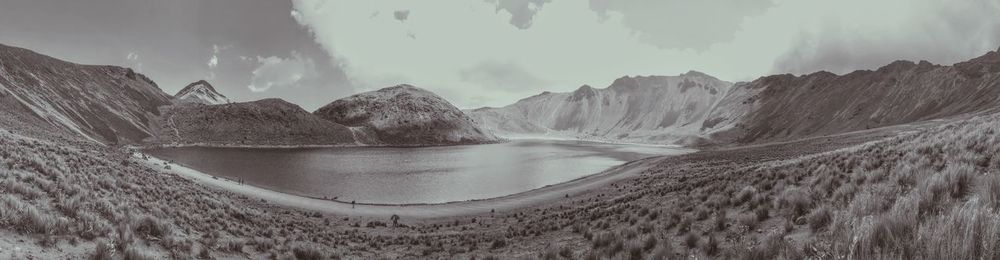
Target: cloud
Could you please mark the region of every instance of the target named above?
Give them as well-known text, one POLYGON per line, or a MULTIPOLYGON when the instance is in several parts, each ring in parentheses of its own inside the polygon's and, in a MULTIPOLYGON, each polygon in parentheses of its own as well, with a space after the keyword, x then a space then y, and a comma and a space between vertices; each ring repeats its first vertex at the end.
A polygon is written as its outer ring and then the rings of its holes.
POLYGON ((125 58, 125 65, 128 67, 132 68, 136 71, 140 73, 144 72, 143 71, 143 64, 140 60, 139 54, 137 52, 133 51, 128 53, 125 58))
POLYGON ((233 47, 233 45, 229 45, 221 46, 221 47, 213 43, 212 47, 213 51, 207 63, 208 67, 211 69, 213 69, 217 67, 219 63, 219 58, 218 58, 221 52, 221 51, 229 49, 233 47))
POLYGON ((845 73, 859 69, 874 69, 897 60, 929 60, 936 63, 950 64, 983 54, 987 51, 996 49, 1000 42, 1000 2, 989 0, 955 1, 866 1, 853 0, 840 3, 849 6, 867 5, 865 9, 847 13, 846 7, 834 6, 821 7, 843 12, 847 15, 821 19, 817 26, 805 29, 796 37, 788 50, 778 57, 773 67, 773 72, 803 74, 823 70, 839 73, 845 73), (907 7, 906 11, 890 12, 903 6, 907 7))
POLYGON ((623 25, 631 29, 638 34, 641 40, 661 48, 685 48, 700 51, 707 50, 711 44, 733 40, 735 32, 739 30, 744 20, 748 17, 762 14, 766 9, 772 6, 772 0, 715 0, 705 1, 671 0, 590 0, 590 8, 603 17, 607 17, 612 11, 621 14, 623 25))
POLYGON ((407 82, 434 91, 460 107, 501 106, 542 90, 571 91, 583 84, 606 86, 619 77, 627 75, 676 75, 693 69, 730 81, 750 80, 773 73, 802 72, 823 69, 845 70, 863 68, 895 58, 924 59, 940 63, 967 59, 994 49, 1000 44, 997 2, 993 0, 970 0, 959 4, 938 0, 885 0, 876 4, 860 0, 829 1, 817 0, 724 1, 717 3, 692 3, 714 1, 673 1, 634 0, 552 1, 485 1, 443 0, 428 2, 401 0, 370 1, 320 0, 293 0, 293 17, 310 31, 358 90, 368 90, 407 82), (421 15, 409 17, 405 24, 391 19, 369 19, 370 13, 408 10, 421 15), (545 81, 535 89, 514 87, 539 82, 532 79, 545 81), (527 13, 517 6, 529 6, 527 13))
POLYGON ((297 52, 292 52, 289 58, 283 58, 274 56, 266 57, 257 57, 258 67, 251 72, 252 76, 251 83, 248 87, 252 92, 263 92, 271 90, 273 88, 294 87, 303 80, 313 79, 318 77, 318 72, 315 64, 311 58, 304 57, 297 52))
POLYGON ((485 61, 476 65, 459 71, 459 77, 462 81, 474 83, 494 89, 514 91, 527 90, 534 90, 542 88, 548 81, 541 79, 527 71, 523 67, 511 62, 492 61, 485 61))
POLYGON ((551 0, 487 0, 485 1, 496 5, 496 12, 505 11, 511 15, 510 24, 522 29, 528 29, 532 24, 534 17, 540 10, 544 4, 551 2, 551 0))
POLYGON ((394 18, 397 20, 401 21, 405 21, 408 19, 410 12, 409 10, 396 10, 398 11, 394 11, 394 18))

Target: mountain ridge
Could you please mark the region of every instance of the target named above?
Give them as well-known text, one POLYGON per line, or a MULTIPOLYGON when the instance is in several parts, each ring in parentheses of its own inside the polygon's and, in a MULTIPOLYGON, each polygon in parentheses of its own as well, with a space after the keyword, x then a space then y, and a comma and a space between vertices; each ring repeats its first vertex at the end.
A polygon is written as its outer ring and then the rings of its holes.
POLYGON ((0 90, 3 96, 6 118, 2 124, 12 128, 25 128, 15 118, 32 120, 33 124, 50 125, 56 128, 38 131, 61 135, 76 135, 95 142, 112 144, 125 143, 136 143, 151 135, 148 122, 158 114, 157 107, 169 104, 170 96, 165 93, 149 78, 128 68, 104 65, 84 65, 61 60, 26 49, 0 44, 0 90))
POLYGON ((681 140, 685 135, 694 134, 699 130, 693 126, 721 97, 732 84, 696 71, 692 71, 676 76, 626 76, 618 78, 606 88, 599 89, 584 85, 571 92, 555 93, 547 91, 520 100, 510 105, 497 108, 480 108, 466 111, 487 129, 495 131, 498 135, 512 137, 552 136, 622 142, 657 143, 670 143, 681 140))
POLYGON ((1000 52, 992 51, 981 56, 949 66, 931 64, 926 61, 915 62, 902 60, 892 62, 875 70, 858 70, 842 75, 822 71, 799 76, 785 74, 765 76, 750 82, 738 83, 711 113, 702 126, 703 135, 722 143, 752 143, 785 140, 854 131, 942 118, 996 109, 1000 103, 1000 52))

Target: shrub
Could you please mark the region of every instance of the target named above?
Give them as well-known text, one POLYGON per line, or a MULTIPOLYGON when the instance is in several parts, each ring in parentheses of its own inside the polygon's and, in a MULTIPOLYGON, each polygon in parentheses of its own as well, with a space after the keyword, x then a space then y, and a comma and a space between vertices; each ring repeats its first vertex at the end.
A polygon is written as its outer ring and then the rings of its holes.
POLYGON ((313 247, 298 246, 293 249, 293 254, 297 260, 321 260, 325 258, 322 252, 317 249, 313 247))
POLYGON ((154 237, 161 238, 169 234, 171 230, 170 225, 163 221, 155 217, 148 215, 144 215, 133 219, 132 225, 135 227, 134 230, 136 234, 150 237, 154 237))
POLYGON ((719 244, 717 240, 716 240, 714 236, 709 236, 709 237, 708 241, 704 244, 703 249, 703 250, 707 255, 712 256, 716 255, 719 251, 719 244))
POLYGON ((647 236, 643 241, 643 245, 642 247, 644 251, 648 251, 654 248, 658 242, 655 236, 647 236))
POLYGON ((128 248, 123 252, 123 259, 126 260, 154 260, 155 258, 151 256, 139 248, 134 246, 132 246, 128 248))
POLYGON ((946 214, 927 222, 926 227, 921 229, 921 239, 919 248, 924 251, 923 255, 930 259, 995 259, 1000 258, 1000 214, 996 213, 985 208, 977 197, 956 208, 946 214))
POLYGON ((782 252, 787 246, 787 242, 779 237, 768 237, 758 245, 749 248, 739 254, 744 260, 765 260, 778 259, 782 252))
POLYGON ((490 248, 496 250, 494 249, 499 249, 507 246, 507 242, 505 239, 499 238, 501 239, 495 239, 491 244, 490 248))
POLYGON ((716 231, 721 231, 725 230, 726 226, 726 219, 725 212, 717 212, 715 217, 713 221, 713 225, 716 231))
POLYGON ((790 217, 794 219, 807 213, 812 205, 810 194, 803 188, 791 186, 784 190, 779 197, 776 198, 776 206, 780 209, 786 209, 790 217))
POLYGON ((241 240, 237 239, 228 239, 223 245, 223 246, 222 250, 233 253, 240 252, 242 252, 244 244, 245 243, 241 240))
POLYGON ((91 260, 111 260, 115 253, 115 248, 105 241, 98 241, 95 246, 95 249, 91 256, 91 260))
POLYGON ((814 232, 817 232, 829 225, 833 218, 831 210, 829 206, 822 206, 817 208, 807 216, 808 221, 810 229, 814 232))
POLYGON ((757 191, 754 187, 750 186, 746 186, 736 195, 734 203, 737 205, 743 204, 751 199, 756 195, 757 191))
POLYGON ((699 240, 699 236, 692 232, 688 232, 684 237, 684 244, 689 248, 696 248, 699 240))
POLYGON ((737 217, 737 222, 741 225, 747 227, 747 230, 753 230, 758 227, 757 226, 759 222, 758 221, 758 217, 753 214, 744 214, 737 217))
POLYGON ((979 196, 982 200, 985 205, 994 209, 995 210, 1000 209, 1000 174, 996 173, 991 173, 981 178, 978 182, 979 184, 978 188, 979 196))

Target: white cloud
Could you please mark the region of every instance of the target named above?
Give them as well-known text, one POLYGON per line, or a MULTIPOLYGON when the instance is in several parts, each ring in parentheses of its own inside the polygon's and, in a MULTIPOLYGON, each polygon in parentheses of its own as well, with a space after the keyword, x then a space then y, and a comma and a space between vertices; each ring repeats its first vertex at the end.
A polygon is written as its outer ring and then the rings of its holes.
POLYGON ((143 71, 143 64, 140 60, 139 54, 138 53, 133 51, 128 53, 125 58, 125 66, 132 68, 136 71, 140 73, 144 72, 143 71))
POLYGON ((211 55, 207 63, 208 67, 211 69, 218 67, 219 63, 219 56, 222 51, 225 50, 229 49, 233 47, 233 45, 217 46, 219 45, 213 44, 212 47, 213 50, 211 55))
POLYGON ((283 58, 275 56, 265 57, 257 57, 258 67, 252 71, 252 75, 251 84, 247 87, 254 92, 263 92, 278 87, 294 87, 302 81, 308 79, 314 79, 319 76, 315 64, 311 58, 304 57, 300 54, 296 52, 292 52, 289 58, 283 58))
POLYGON ((215 68, 218 64, 218 56, 216 55, 212 55, 207 63, 207 65, 211 68, 215 68))
MULTIPOLYGON (((295 0, 292 16, 314 33, 316 39, 344 69, 353 84, 362 89, 373 89, 401 83, 411 83, 434 91, 461 107, 492 106, 504 105, 541 90, 570 91, 583 84, 603 87, 622 75, 674 75, 695 69, 728 80, 748 80, 774 72, 803 72, 828 66, 816 53, 829 53, 820 43, 849 41, 833 49, 854 52, 860 61, 849 61, 844 67, 863 68, 872 52, 885 51, 911 59, 929 59, 935 62, 951 62, 996 48, 1000 8, 995 0, 973 0, 960 4, 939 0, 888 0, 877 3, 859 0, 832 1, 820 0, 775 0, 769 8, 737 20, 739 25, 730 37, 713 35, 703 48, 664 48, 650 44, 649 33, 670 33, 655 30, 639 32, 627 22, 626 13, 612 8, 595 12, 587 1, 556 0, 534 7, 530 27, 523 29, 511 25, 511 12, 497 12, 497 2, 460 0, 418 1, 397 0, 389 1, 295 0), (492 61, 505 61, 545 84, 536 89, 496 88, 497 81, 489 77, 469 77, 468 70, 492 61), (370 14, 408 9, 413 14, 404 24, 392 19, 372 19, 370 14), (927 56, 932 49, 950 50, 939 57, 927 56)), ((682 21, 694 30, 659 37, 679 37, 698 32, 699 24, 714 22, 710 20, 682 21)))

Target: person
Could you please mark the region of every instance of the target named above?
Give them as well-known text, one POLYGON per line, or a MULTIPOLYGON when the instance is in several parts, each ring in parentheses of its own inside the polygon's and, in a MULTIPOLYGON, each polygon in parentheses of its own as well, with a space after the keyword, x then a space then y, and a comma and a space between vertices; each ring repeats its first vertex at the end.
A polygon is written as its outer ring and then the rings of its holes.
POLYGON ((352 209, 356 208, 355 207, 355 205, 356 201, 352 200, 351 205, 352 203, 352 209))

